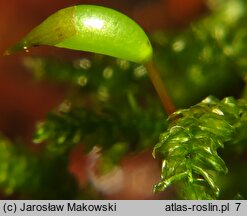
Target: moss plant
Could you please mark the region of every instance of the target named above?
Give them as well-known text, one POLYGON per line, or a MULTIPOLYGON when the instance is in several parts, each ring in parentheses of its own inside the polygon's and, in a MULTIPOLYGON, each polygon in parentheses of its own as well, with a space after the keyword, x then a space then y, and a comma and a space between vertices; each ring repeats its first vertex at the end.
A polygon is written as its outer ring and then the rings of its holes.
MULTIPOLYGON (((178 192, 177 198, 188 199, 219 199, 230 190, 219 183, 221 178, 224 183, 232 178, 231 171, 228 167, 228 148, 238 149, 242 153, 246 147, 247 104, 245 100, 228 97, 220 100, 213 96, 208 97, 190 108, 176 110, 173 102, 168 94, 161 76, 164 72, 158 72, 155 62, 162 66, 166 60, 159 59, 159 54, 153 61, 153 49, 149 39, 141 27, 128 17, 123 14, 108 8, 90 5, 79 5, 59 10, 50 16, 46 20, 36 27, 19 42, 5 51, 6 56, 21 50, 28 50, 33 46, 46 45, 97 53, 118 58, 118 61, 108 57, 94 58, 85 65, 81 62, 71 64, 43 58, 32 58, 26 59, 25 64, 33 71, 38 71, 39 76, 53 77, 56 81, 73 83, 77 88, 75 95, 90 100, 92 106, 87 107, 76 101, 62 104, 59 111, 48 115, 47 120, 37 125, 37 129, 33 139, 34 143, 47 143, 45 150, 40 154, 40 158, 34 158, 24 151, 20 151, 23 158, 15 153, 14 147, 4 148, 5 145, 12 146, 4 137, 0 137, 0 147, 6 149, 4 154, 12 156, 18 161, 34 160, 33 167, 22 166, 22 173, 28 168, 32 174, 36 166, 45 166, 42 158, 50 158, 55 165, 62 161, 62 165, 66 165, 66 158, 73 147, 79 143, 84 142, 88 151, 100 143, 105 155, 103 167, 111 167, 118 162, 127 152, 137 152, 150 147, 159 137, 159 141, 154 147, 153 156, 162 160, 161 179, 154 187, 154 192, 163 191, 171 185, 175 185, 178 192), (145 76, 146 71, 151 80, 166 113, 162 112, 158 102, 153 96, 145 76), (98 71, 103 71, 103 77, 98 71)), ((28 176, 15 184, 9 184, 13 176, 11 172, 5 178, 0 180, 0 186, 6 189, 8 193, 15 191, 22 192, 21 187, 25 187, 25 182, 28 176)), ((172 46, 176 56, 185 49, 185 42, 181 39, 174 42, 172 46)), ((209 61, 213 47, 209 45, 202 50, 201 57, 209 61)), ((221 60, 225 60, 231 57, 231 48, 223 47, 223 52, 220 56, 221 60)), ((154 56, 157 44, 161 44, 160 49, 165 47, 161 36, 155 36, 153 40, 155 44, 154 56)), ((203 44, 207 38, 207 34, 197 34, 198 44, 203 44)), ((197 67, 190 63, 194 76, 203 77, 197 67)), ((219 29, 215 29, 215 39, 221 46, 225 45, 218 41, 222 33, 219 29)), ((43 184, 47 172, 39 174, 39 184, 43 184)), ((242 65, 244 60, 235 55, 232 59, 242 65)), ((9 158, 0 158, 6 166, 10 166, 9 158)), ((237 7, 236 2, 241 5, 242 1, 228 1, 237 7)), ((226 22, 221 25, 230 28, 231 24, 226 22)), ((186 52, 180 55, 185 58, 189 56, 186 52)), ((172 78, 179 80, 176 73, 172 78)), ((59 170, 64 174, 64 166, 59 170)), ((247 194, 245 189, 239 193, 247 194)), ((0 164, 0 172, 4 171, 0 164)), ((245 28, 240 36, 247 30, 245 28)), ((72 181, 67 177, 67 182, 72 181)), ((207 27, 201 30, 207 31, 207 27)), ((75 189, 72 185, 69 189, 75 189)), ((167 59, 172 56, 171 52, 167 59)))

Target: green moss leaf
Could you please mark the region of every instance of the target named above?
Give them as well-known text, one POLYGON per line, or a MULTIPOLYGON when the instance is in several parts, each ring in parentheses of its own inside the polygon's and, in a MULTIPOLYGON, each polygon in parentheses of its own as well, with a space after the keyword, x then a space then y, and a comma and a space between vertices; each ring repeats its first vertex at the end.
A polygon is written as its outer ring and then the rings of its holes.
POLYGON ((160 142, 154 148, 154 156, 160 156, 163 160, 161 180, 154 188, 154 191, 161 191, 165 189, 170 185, 174 183, 180 183, 181 189, 187 193, 186 198, 193 199, 216 199, 220 193, 220 189, 216 182, 217 176, 221 174, 228 174, 228 169, 224 161, 218 154, 218 149, 224 147, 224 144, 234 142, 236 130, 246 130, 246 122, 241 121, 243 114, 247 113, 247 102, 230 98, 226 98, 220 101, 212 97, 208 97, 200 103, 188 109, 178 111, 170 117, 170 123, 167 131, 160 136, 160 142), (197 187, 201 188, 197 192, 197 187))

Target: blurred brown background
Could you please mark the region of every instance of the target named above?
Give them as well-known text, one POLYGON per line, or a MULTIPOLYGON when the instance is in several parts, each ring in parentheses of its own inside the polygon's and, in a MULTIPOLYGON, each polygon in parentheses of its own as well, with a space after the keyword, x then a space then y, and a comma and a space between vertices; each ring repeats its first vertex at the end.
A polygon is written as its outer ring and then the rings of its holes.
MULTIPOLYGON (((21 0, 0 0, 0 53, 3 53, 6 48, 17 41, 45 18, 54 12, 61 8, 77 4, 96 4, 111 7, 125 13, 135 20, 148 32, 163 29, 167 30, 181 28, 187 25, 207 10, 203 0, 102 0, 51 0, 47 1, 43 0, 21 0)), ((22 66, 22 58, 26 55, 36 55, 59 56, 67 58, 71 58, 71 56, 80 56, 84 54, 50 47, 40 47, 32 50, 30 53, 20 53, 10 56, 6 56, 0 55, 0 130, 3 134, 12 139, 20 139, 31 146, 31 138, 35 127, 35 123, 44 118, 46 113, 56 107, 62 101, 65 90, 63 86, 54 85, 48 82, 35 82, 30 74, 22 66)), ((145 169, 146 176, 152 170, 157 170, 157 172, 148 184, 149 188, 158 178, 159 168, 152 158, 150 153, 144 153, 137 157, 126 158, 122 163, 126 173, 133 169, 133 163, 136 171, 141 164, 145 169)), ((71 168, 73 172, 80 171, 80 167, 76 167, 77 162, 84 159, 78 157, 75 153, 71 168)), ((139 191, 132 191, 131 198, 150 198, 151 194, 143 194, 139 191)), ((126 191, 124 188, 117 198, 126 198, 126 191)), ((143 179, 143 173, 138 176, 143 179)))

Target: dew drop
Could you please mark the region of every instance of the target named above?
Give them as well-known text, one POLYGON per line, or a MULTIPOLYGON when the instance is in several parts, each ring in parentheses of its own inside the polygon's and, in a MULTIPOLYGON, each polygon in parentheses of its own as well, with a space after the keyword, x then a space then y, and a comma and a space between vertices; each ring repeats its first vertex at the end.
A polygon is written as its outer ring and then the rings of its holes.
POLYGON ((81 59, 79 59, 74 61, 74 67, 79 69, 81 68, 87 70, 91 68, 91 61, 89 59, 85 58, 81 59))
POLYGON ((184 40, 182 39, 178 39, 180 40, 176 40, 172 45, 172 49, 175 51, 173 52, 180 52, 185 48, 185 44, 186 45, 184 40))
POLYGON ((139 66, 134 69, 134 75, 136 78, 140 78, 146 75, 147 73, 147 72, 146 68, 142 65, 139 66))
POLYGON ((59 111, 65 113, 69 111, 71 107, 71 102, 67 100, 63 101, 61 105, 59 107, 59 111))
POLYGON ((83 75, 79 77, 78 80, 78 84, 83 87, 84 86, 87 84, 88 80, 89 79, 85 76, 83 75))
POLYGON ((130 62, 126 60, 121 59, 117 59, 117 64, 122 70, 126 70, 129 69, 130 65, 130 62))
POLYGON ((113 69, 110 67, 106 67, 103 71, 103 77, 106 79, 110 79, 112 77, 113 73, 113 69))

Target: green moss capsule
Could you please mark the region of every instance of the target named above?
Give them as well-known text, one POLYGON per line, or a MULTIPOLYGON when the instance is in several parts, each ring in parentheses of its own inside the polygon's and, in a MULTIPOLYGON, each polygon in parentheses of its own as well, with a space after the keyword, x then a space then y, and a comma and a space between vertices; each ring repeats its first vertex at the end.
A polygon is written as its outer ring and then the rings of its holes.
POLYGON ((112 9, 93 5, 79 5, 59 10, 59 11, 50 16, 23 38, 20 42, 6 50, 5 54, 10 54, 20 50, 26 50, 32 47, 42 45, 48 45, 70 49, 86 51, 103 54, 136 62, 141 63, 149 61, 152 57, 152 48, 149 40, 142 28, 128 17, 123 14, 112 9))

